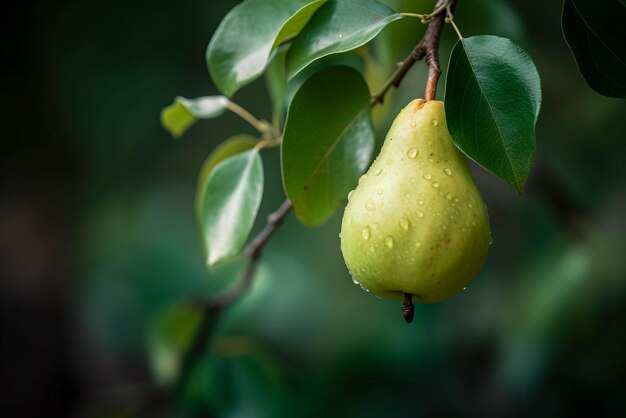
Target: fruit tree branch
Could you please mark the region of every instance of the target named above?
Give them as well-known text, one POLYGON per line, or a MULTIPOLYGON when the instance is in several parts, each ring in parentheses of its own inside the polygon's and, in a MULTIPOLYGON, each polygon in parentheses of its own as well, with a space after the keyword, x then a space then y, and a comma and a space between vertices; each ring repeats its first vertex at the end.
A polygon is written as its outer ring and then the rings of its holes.
POLYGON ((238 299, 250 286, 263 250, 269 239, 282 223, 288 214, 292 206, 289 200, 285 200, 277 210, 268 216, 266 225, 253 239, 244 251, 245 256, 248 257, 248 262, 243 275, 238 285, 218 297, 212 299, 196 301, 196 305, 206 310, 221 310, 227 307, 238 299))
POLYGON ((447 13, 451 13, 454 9, 456 5, 456 0, 439 0, 435 6, 436 13, 430 22, 423 36, 415 47, 411 52, 398 66, 396 70, 380 92, 373 96, 371 100, 371 104, 382 103, 385 95, 391 88, 392 86, 397 88, 413 65, 418 61, 424 59, 429 68, 428 77, 425 90, 424 97, 426 101, 434 100, 436 96, 437 83, 441 74, 438 55, 440 37, 447 13))
POLYGON ((268 216, 266 226, 254 238, 243 252, 248 259, 245 271, 235 287, 215 298, 195 300, 194 305, 202 309, 204 313, 200 326, 191 344, 182 361, 180 377, 176 389, 177 396, 183 391, 195 363, 206 351, 210 338, 221 312, 237 300, 241 295, 247 291, 252 283, 263 250, 272 235, 280 226, 287 216, 291 208, 290 200, 285 200, 277 210, 268 216))

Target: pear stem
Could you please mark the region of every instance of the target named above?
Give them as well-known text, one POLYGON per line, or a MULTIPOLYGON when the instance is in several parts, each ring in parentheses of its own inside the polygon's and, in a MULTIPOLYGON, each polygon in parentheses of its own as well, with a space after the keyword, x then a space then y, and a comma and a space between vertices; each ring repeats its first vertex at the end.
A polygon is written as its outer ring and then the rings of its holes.
POLYGON ((445 14, 438 14, 429 25, 421 42, 425 51, 425 61, 428 66, 428 77, 425 88, 424 99, 426 101, 436 100, 437 85, 441 74, 441 69, 439 63, 439 43, 441 34, 445 19, 445 14))
POLYGON ((404 318, 407 323, 411 323, 413 321, 414 315, 414 305, 412 302, 412 294, 408 293, 404 293, 404 301, 402 305, 402 313, 404 318))

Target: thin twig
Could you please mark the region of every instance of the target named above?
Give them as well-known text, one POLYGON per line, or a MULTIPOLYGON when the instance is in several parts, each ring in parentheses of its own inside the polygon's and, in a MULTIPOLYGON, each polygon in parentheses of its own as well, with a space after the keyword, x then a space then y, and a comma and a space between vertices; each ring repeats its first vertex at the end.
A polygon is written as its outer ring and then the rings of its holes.
POLYGON ((214 299, 197 301, 196 305, 205 309, 212 310, 220 310, 232 304, 242 294, 250 287, 259 260, 262 252, 269 239, 283 222, 288 214, 292 206, 289 200, 285 200, 277 210, 268 216, 266 225, 254 238, 249 244, 244 251, 245 256, 248 257, 248 262, 244 273, 238 285, 214 299))
POLYGON ((405 13, 400 13, 400 15, 407 17, 412 17, 420 19, 422 23, 429 23, 436 16, 441 13, 450 6, 450 3, 452 3, 452 0, 447 0, 437 4, 435 10, 429 14, 405 13))
POLYGON ((448 11, 445 21, 447 22, 445 23, 450 23, 454 29, 459 39, 460 40, 464 39, 459 29, 454 21, 454 17, 451 11, 448 11))
POLYGON ((370 104, 382 103, 385 95, 393 87, 398 87, 413 65, 418 61, 424 58, 429 68, 429 74, 424 96, 426 101, 435 100, 436 92, 437 82, 441 73, 438 57, 439 41, 446 15, 445 11, 454 9, 457 0, 439 0, 435 6, 434 16, 422 38, 408 56, 400 63, 395 71, 387 82, 380 91, 371 98, 370 104))
POLYGON ((268 123, 264 121, 258 119, 245 109, 241 106, 232 101, 228 101, 226 105, 227 109, 228 109, 239 116, 251 125, 258 131, 261 133, 265 133, 268 131, 269 127, 268 123))

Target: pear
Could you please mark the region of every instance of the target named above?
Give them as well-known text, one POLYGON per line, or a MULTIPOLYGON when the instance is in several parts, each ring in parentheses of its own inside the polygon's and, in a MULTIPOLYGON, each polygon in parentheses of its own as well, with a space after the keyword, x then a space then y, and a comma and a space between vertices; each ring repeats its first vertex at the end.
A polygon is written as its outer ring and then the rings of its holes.
POLYGON ((407 105, 394 120, 378 156, 357 186, 349 195, 342 222, 341 233, 341 249, 347 266, 354 280, 367 290, 382 297, 402 300, 406 293, 419 302, 432 303, 449 298, 466 287, 481 268, 486 258, 491 237, 487 211, 469 170, 466 156, 454 146, 447 128, 443 102, 417 99, 407 105))

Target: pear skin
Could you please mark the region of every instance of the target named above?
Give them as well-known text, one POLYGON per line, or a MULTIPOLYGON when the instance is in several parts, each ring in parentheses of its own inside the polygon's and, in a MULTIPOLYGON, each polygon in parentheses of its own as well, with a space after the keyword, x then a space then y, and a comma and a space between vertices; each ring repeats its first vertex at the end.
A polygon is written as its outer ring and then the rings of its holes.
POLYGON ((341 249, 347 266, 352 276, 364 288, 381 297, 402 300, 405 293, 412 294, 415 301, 432 303, 447 299, 465 288, 480 270, 486 258, 491 239, 487 210, 471 175, 466 158, 453 144, 447 128, 443 102, 417 99, 407 105, 394 120, 378 156, 349 197, 342 221, 341 234, 341 249))

